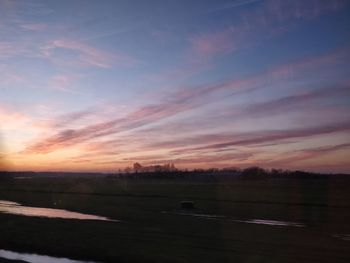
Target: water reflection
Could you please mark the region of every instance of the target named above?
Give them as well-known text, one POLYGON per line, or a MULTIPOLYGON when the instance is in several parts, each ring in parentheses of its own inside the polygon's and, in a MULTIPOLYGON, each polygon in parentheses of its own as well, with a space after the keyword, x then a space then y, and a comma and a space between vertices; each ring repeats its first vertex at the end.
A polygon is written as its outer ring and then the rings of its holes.
POLYGON ((49 256, 34 254, 20 253, 12 251, 4 250, 0 250, 0 259, 3 258, 11 260, 20 260, 31 263, 95 263, 91 261, 85 261, 73 260, 66 258, 58 258, 49 256))
POLYGON ((236 222, 246 223, 253 224, 258 224, 276 226, 289 226, 300 227, 304 227, 305 225, 300 223, 284 221, 272 220, 255 219, 251 219, 249 220, 233 220, 236 222))
POLYGON ((196 217, 206 219, 224 219, 227 217, 220 215, 211 214, 193 213, 184 211, 182 212, 174 212, 162 211, 163 214, 169 214, 182 215, 196 217))
POLYGON ((30 176, 17 176, 12 178, 16 179, 31 179, 34 177, 30 176))
POLYGON ((346 241, 350 241, 350 234, 336 234, 332 236, 336 237, 334 238, 338 238, 346 241))
POLYGON ((10 201, 0 200, 0 213, 6 213, 27 216, 55 218, 71 219, 90 220, 114 221, 119 221, 117 220, 112 220, 106 217, 87 214, 79 213, 61 209, 45 208, 37 207, 23 206, 18 203, 10 201))
POLYGON ((224 219, 229 220, 235 222, 242 223, 257 224, 275 226, 280 226, 305 227, 305 225, 301 223, 296 222, 284 221, 274 220, 256 219, 242 220, 232 219, 232 218, 221 215, 209 214, 196 213, 182 212, 170 212, 164 211, 161 213, 167 214, 171 214, 189 216, 205 219, 224 219))

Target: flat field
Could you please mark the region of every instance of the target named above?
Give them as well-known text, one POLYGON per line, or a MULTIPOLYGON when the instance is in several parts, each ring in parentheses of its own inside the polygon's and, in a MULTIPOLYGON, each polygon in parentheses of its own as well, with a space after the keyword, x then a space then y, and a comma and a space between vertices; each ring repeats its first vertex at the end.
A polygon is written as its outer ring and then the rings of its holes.
POLYGON ((0 249, 103 262, 298 262, 350 262, 350 191, 350 178, 294 179, 244 180, 240 179, 224 180, 217 179, 208 181, 164 178, 128 178, 80 176, 82 177, 51 177, 13 178, 0 179, 0 200, 15 201, 27 206, 57 208, 114 218, 122 222, 42 218, 0 213, 0 249), (195 206, 194 211, 183 211, 179 203, 185 200, 193 201, 195 206))

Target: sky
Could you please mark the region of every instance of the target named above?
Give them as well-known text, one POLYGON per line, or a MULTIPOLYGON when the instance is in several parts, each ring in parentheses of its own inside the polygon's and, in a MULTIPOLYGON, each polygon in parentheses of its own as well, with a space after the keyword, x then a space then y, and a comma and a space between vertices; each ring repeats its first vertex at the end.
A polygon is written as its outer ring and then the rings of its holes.
POLYGON ((141 0, 113 1, 0 0, 0 155, 2 170, 114 172, 138 162, 144 165, 164 164, 171 161, 180 169, 262 166, 266 168, 296 169, 320 172, 350 172, 350 2, 338 0, 253 0, 207 1, 203 0, 181 1, 145 1, 141 0))

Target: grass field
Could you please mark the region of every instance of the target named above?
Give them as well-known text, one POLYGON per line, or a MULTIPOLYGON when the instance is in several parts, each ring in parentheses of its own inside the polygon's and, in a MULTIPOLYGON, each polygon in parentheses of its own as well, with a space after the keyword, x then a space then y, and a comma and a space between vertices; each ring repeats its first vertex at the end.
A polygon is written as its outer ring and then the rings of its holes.
POLYGON ((250 180, 210 181, 175 179, 136 179, 97 177, 65 177, 41 177, 0 180, 0 200, 9 200, 30 206, 59 208, 123 220, 119 223, 115 222, 71 220, 20 216, 0 213, 0 249, 4 249, 103 262, 306 262, 350 262, 350 241, 342 239, 342 235, 350 234, 350 179, 335 180, 330 178, 316 179, 284 179, 250 180), (301 223, 305 227, 261 225, 238 222, 251 219, 277 220, 301 223), (222 216, 214 218, 197 217, 181 214, 180 202, 184 200, 192 200, 197 208, 191 213, 222 216))

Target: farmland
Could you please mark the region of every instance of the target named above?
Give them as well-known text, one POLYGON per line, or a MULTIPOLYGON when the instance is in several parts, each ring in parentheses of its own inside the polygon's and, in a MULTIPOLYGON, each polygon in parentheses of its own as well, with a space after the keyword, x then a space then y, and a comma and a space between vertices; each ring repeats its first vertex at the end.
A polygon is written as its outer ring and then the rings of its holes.
POLYGON ((182 178, 161 178, 98 176, 42 176, 23 178, 16 178, 9 176, 0 180, 0 199, 16 202, 26 206, 62 209, 107 217, 121 222, 89 220, 79 220, 24 216, 0 213, 0 248, 20 252, 26 252, 100 262, 348 262, 350 258, 350 241, 346 240, 350 230, 350 179, 329 177, 308 179, 274 178, 263 180, 222 179, 218 177, 214 180, 190 180, 182 178), (195 208, 190 211, 184 211, 179 204, 185 200, 193 201, 195 208), (277 225, 273 222, 290 222, 298 225, 277 225), (265 225, 253 220, 265 220, 273 223, 265 225))

